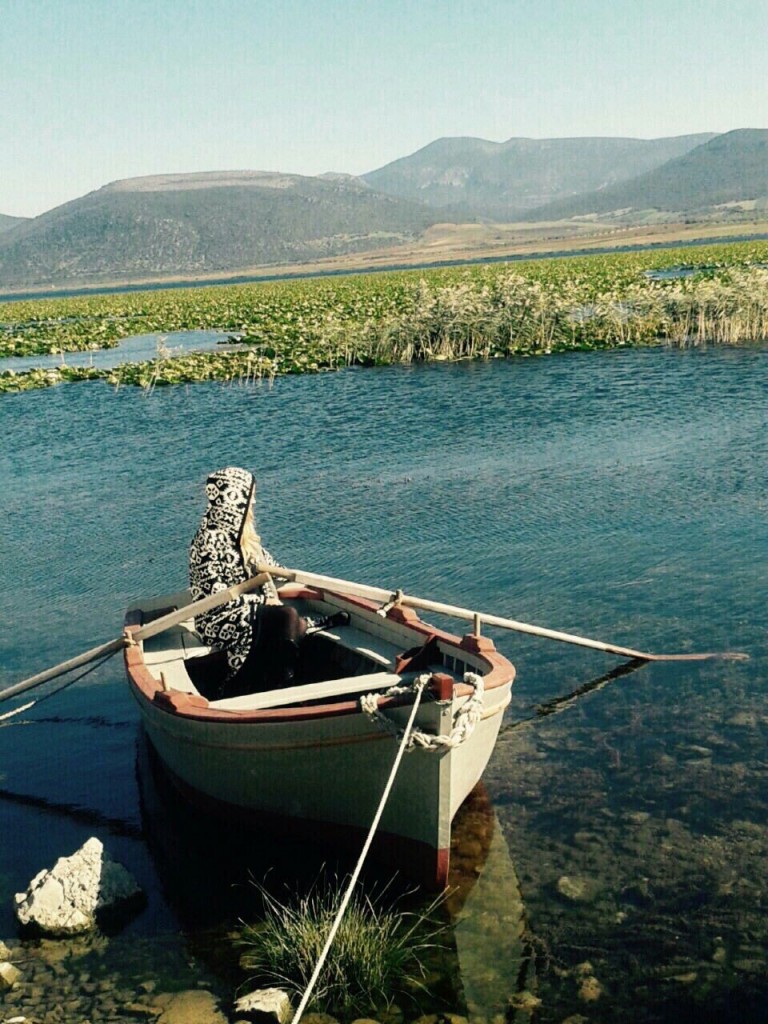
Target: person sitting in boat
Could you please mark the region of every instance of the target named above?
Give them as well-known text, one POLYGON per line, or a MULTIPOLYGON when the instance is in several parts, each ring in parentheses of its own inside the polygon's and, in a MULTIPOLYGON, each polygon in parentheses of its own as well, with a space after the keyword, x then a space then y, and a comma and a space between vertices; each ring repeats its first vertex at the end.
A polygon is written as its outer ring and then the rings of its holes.
MULTIPOLYGON (((228 671, 220 696, 231 696, 290 685, 294 678, 300 644, 306 633, 307 623, 294 608, 281 603, 274 582, 270 579, 256 592, 246 594, 195 617, 195 627, 201 639, 212 648, 226 653, 228 671)), ((189 559, 189 578, 192 597, 195 601, 243 582, 255 573, 257 564, 277 565, 275 559, 261 544, 254 522, 255 479, 249 471, 236 467, 228 467, 209 474, 206 483, 208 506, 190 546, 189 559)))

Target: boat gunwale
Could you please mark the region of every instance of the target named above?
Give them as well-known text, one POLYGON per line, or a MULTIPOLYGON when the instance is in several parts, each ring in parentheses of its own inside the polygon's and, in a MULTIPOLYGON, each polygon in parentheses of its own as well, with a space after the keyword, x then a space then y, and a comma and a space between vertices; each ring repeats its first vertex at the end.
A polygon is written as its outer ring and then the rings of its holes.
MULTIPOLYGON (((201 723, 242 724, 271 724, 330 719, 342 716, 363 714, 358 700, 337 700, 301 707, 290 706, 281 708, 225 710, 212 708, 204 696, 171 690, 164 691, 161 682, 152 675, 144 662, 143 649, 139 644, 129 644, 124 651, 125 670, 134 696, 148 713, 168 714, 201 723), (154 699, 158 693, 169 693, 168 702, 161 703, 154 699)), ((433 636, 446 645, 456 649, 455 657, 468 656, 476 658, 487 666, 488 671, 483 677, 485 691, 492 690, 514 683, 515 666, 496 650, 491 639, 468 634, 462 637, 424 622, 413 609, 394 606, 386 616, 425 641, 433 636)), ((290 595, 293 599, 326 600, 326 595, 369 613, 378 611, 378 604, 367 599, 326 588, 292 587, 290 595)), ((378 704, 382 710, 412 703, 412 694, 406 693, 400 695, 382 696, 378 704)), ((128 636, 139 627, 140 607, 136 606, 126 612, 125 627, 128 636)), ((474 690, 471 685, 454 682, 453 697, 469 696, 474 690)))

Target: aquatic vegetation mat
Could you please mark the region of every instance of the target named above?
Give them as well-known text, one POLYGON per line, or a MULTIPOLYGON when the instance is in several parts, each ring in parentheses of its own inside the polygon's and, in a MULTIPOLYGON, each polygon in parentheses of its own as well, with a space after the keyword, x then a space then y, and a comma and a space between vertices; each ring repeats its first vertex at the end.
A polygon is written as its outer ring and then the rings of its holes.
POLYGON ((102 379, 115 386, 130 384, 145 387, 213 380, 243 382, 352 366, 377 366, 437 360, 489 359, 651 344, 746 343, 768 339, 768 242, 754 242, 674 250, 540 260, 504 265, 358 275, 330 280, 317 279, 7 302, 1 307, 0 357, 58 354, 61 365, 17 372, 0 368, 0 391, 18 391, 81 380, 102 379), (237 336, 243 350, 197 353, 122 364, 110 370, 67 366, 65 353, 111 347, 131 335, 212 329, 237 336))

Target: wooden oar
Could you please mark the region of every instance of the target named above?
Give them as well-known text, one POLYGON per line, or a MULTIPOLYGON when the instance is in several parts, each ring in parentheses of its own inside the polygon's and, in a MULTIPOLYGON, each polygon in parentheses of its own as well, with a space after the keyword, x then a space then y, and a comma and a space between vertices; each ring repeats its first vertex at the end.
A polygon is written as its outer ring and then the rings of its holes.
MULTIPOLYGON (((641 661, 689 661, 722 658, 746 660, 748 655, 733 652, 719 653, 663 654, 645 652, 576 635, 553 630, 503 617, 413 596, 346 580, 288 568, 271 566, 270 570, 274 576, 321 589, 328 589, 354 596, 364 597, 382 603, 395 602, 410 607, 474 621, 478 625, 482 623, 534 635, 641 661)), ((267 567, 259 564, 258 569, 263 572, 267 567)))
POLYGON ((226 603, 262 585, 269 578, 267 573, 260 572, 242 583, 175 610, 155 619, 141 627, 105 643, 9 687, 0 692, 0 702, 35 687, 97 659, 108 655, 134 642, 142 641, 154 636, 188 619, 226 603))

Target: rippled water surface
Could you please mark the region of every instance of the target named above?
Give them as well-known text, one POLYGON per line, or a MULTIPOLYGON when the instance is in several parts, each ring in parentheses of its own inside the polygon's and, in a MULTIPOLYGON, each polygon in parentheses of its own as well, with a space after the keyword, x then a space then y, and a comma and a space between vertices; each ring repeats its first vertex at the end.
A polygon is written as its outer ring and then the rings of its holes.
MULTIPOLYGON (((532 1019, 558 1022, 576 1013, 592 1021, 764 1021, 768 995, 768 907, 764 879, 768 853, 766 646, 768 351, 655 349, 500 362, 358 371, 277 380, 273 386, 199 385, 144 392, 97 382, 2 397, 0 683, 3 687, 120 633, 123 609, 135 597, 184 585, 187 546, 203 507, 202 478, 219 465, 242 464, 257 474, 260 528, 266 544, 284 563, 414 593, 644 650, 747 652, 750 660, 658 663, 611 677, 620 662, 609 656, 514 633, 494 632, 495 643, 518 667, 514 697, 485 780, 488 797, 484 847, 472 837, 457 858, 472 875, 467 901, 483 926, 457 928, 455 942, 465 974, 463 996, 474 1015, 490 1019, 524 983, 541 1001, 532 1019)), ((137 718, 116 658, 64 692, 0 726, 0 936, 15 937, 11 898, 39 870, 98 834, 146 888, 148 905, 99 957, 117 976, 174 978, 192 988, 202 976, 222 993, 236 984, 220 930, 245 911, 248 867, 260 871, 273 855, 270 836, 229 863, 225 889, 213 885, 224 836, 197 845, 162 827, 169 813, 152 786, 137 732, 137 718)), ((512 1006, 507 1018, 531 1019, 512 1006)))

